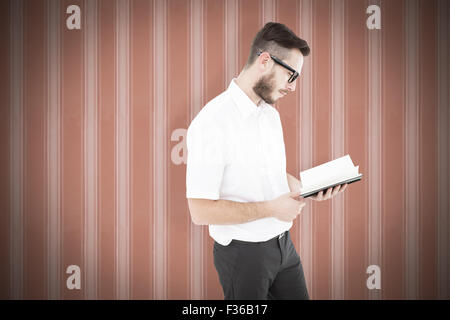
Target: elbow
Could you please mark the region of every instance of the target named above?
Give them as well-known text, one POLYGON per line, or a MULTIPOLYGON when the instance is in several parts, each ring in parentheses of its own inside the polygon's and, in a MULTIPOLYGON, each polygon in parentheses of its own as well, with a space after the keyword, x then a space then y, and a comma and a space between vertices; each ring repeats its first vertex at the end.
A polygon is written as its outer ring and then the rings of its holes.
POLYGON ((194 213, 191 211, 190 210, 191 221, 196 225, 207 225, 209 224, 205 222, 199 215, 194 213))
POLYGON ((208 224, 203 217, 201 209, 196 201, 191 199, 188 199, 188 206, 192 223, 193 223, 196 225, 206 225, 208 224))
POLYGON ((203 225, 207 225, 205 223, 201 223, 203 222, 199 220, 198 219, 191 215, 191 220, 193 224, 201 226, 203 225))

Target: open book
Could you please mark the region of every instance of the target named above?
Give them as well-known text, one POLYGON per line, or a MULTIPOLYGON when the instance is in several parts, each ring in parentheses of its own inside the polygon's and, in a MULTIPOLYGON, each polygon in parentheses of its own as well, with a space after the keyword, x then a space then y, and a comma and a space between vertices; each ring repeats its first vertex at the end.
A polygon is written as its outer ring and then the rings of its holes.
POLYGON ((362 179, 362 175, 358 170, 359 166, 355 167, 349 155, 339 158, 301 172, 300 173, 300 179, 302 184, 301 191, 301 197, 305 198, 311 196, 318 194, 320 191, 324 190, 324 194, 328 188, 347 183, 347 184, 358 181, 362 179))

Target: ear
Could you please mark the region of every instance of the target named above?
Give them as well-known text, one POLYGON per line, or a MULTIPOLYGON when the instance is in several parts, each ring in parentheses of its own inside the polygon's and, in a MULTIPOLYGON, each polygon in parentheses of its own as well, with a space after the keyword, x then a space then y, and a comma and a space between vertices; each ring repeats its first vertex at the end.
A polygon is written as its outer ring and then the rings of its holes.
POLYGON ((262 54, 258 56, 257 63, 259 71, 264 72, 270 69, 271 67, 271 59, 269 53, 265 52, 262 53, 262 54))

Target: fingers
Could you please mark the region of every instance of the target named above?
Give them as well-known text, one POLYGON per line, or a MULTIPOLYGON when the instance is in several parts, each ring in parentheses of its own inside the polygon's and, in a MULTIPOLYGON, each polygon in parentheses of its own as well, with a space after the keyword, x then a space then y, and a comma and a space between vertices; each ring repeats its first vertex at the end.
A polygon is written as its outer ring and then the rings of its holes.
POLYGON ((316 196, 311 196, 310 198, 313 200, 317 201, 321 201, 329 199, 342 192, 345 191, 348 185, 347 183, 344 184, 335 186, 334 188, 332 187, 327 189, 325 195, 322 189, 316 196))
POLYGON ((346 182, 345 184, 339 185, 335 187, 330 198, 333 197, 339 193, 344 192, 348 185, 346 182))
POLYGON ((314 200, 319 201, 323 200, 323 191, 320 191, 317 195, 313 197, 314 200))
POLYGON ((333 188, 329 188, 327 189, 325 194, 323 194, 323 190, 319 192, 318 196, 317 194, 317 199, 314 200, 321 201, 326 200, 332 197, 331 196, 331 195, 333 188))
POLYGON ((333 189, 331 197, 335 196, 339 191, 341 187, 341 185, 337 185, 339 186, 335 186, 335 188, 333 189))
POLYGON ((330 198, 333 190, 333 188, 328 188, 326 193, 325 195, 325 199, 326 199, 330 198))

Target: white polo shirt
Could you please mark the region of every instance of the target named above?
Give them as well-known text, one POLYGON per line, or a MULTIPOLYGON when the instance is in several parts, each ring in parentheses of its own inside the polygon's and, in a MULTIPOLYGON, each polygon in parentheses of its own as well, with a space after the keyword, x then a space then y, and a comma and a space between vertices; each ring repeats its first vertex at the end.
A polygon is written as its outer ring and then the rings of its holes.
MULTIPOLYGON (((227 90, 206 104, 191 122, 187 132, 186 198, 198 198, 215 200, 220 199, 242 202, 255 202, 271 200, 290 191, 287 179, 285 149, 282 127, 278 111, 270 105, 263 102, 257 107, 240 88, 233 79, 227 90)), ((291 228, 292 222, 284 222, 273 217, 260 219, 246 223, 233 225, 209 225, 209 235, 221 245, 228 245, 232 239, 253 242, 266 241, 291 228)))

